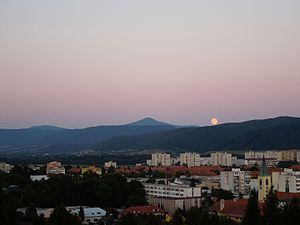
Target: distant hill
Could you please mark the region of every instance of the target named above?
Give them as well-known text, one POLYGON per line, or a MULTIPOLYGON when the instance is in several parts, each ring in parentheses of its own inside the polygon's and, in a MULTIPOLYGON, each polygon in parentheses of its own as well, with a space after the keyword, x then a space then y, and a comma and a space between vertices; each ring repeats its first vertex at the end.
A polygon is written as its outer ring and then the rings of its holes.
POLYGON ((143 119, 142 119, 132 123, 126 124, 129 126, 168 126, 177 127, 174 125, 170 124, 156 120, 152 118, 148 117, 143 119))
POLYGON ((128 135, 137 135, 169 130, 175 129, 175 126, 152 119, 149 118, 125 125, 103 126, 90 127, 81 129, 68 129, 45 125, 41 126, 35 126, 30 128, 16 129, 0 129, 0 153, 3 152, 7 153, 11 151, 17 152, 20 151, 24 152, 29 151, 42 151, 47 152, 48 150, 51 152, 68 151, 84 149, 88 148, 98 143, 113 137, 128 135))
POLYGON ((168 149, 178 151, 190 150, 200 152, 204 152, 218 150, 242 150, 287 149, 300 148, 300 118, 286 117, 280 117, 276 118, 259 120, 254 120, 238 123, 229 123, 216 126, 211 126, 192 128, 182 128, 174 130, 142 135, 121 137, 115 137, 98 144, 97 149, 101 150, 108 149, 112 150, 135 149, 168 149))
POLYGON ((290 149, 296 148, 300 150, 300 118, 288 117, 279 117, 277 118, 258 120, 253 120, 244 122, 223 124, 215 126, 195 127, 180 127, 148 118, 124 125, 104 126, 91 127, 80 129, 69 129, 45 125, 28 128, 18 129, 0 129, 0 154, 17 153, 62 153, 79 151, 92 148, 101 151, 105 151, 135 149, 166 149, 176 151, 190 151, 203 152, 219 150, 243 150, 290 149))

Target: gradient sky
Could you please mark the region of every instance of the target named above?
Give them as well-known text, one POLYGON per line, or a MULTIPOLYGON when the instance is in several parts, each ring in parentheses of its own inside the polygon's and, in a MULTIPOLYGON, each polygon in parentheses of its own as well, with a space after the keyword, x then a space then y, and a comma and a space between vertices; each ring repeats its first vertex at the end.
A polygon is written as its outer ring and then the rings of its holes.
POLYGON ((111 0, 79 1, 73 0, 27 1, 1 0, 0 5, 0 127, 25 127, 40 124, 50 124, 68 127, 82 127, 101 124, 121 124, 148 116, 175 124, 208 124, 212 116, 217 117, 221 122, 238 121, 283 115, 300 116, 300 0, 294 0, 208 0, 183 1, 171 0, 111 0))

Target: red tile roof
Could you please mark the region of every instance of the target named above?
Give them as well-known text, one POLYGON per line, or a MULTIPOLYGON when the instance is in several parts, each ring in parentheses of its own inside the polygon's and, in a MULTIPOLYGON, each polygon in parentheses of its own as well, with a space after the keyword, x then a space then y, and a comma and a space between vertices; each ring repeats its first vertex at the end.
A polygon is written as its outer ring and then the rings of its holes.
POLYGON ((74 168, 70 168, 67 172, 69 173, 78 174, 79 173, 80 175, 81 171, 81 168, 80 168, 72 167, 74 168))
POLYGON ((136 206, 127 208, 123 210, 122 215, 125 215, 129 213, 134 214, 146 215, 153 214, 161 213, 163 214, 167 213, 166 211, 155 206, 151 205, 146 205, 148 206, 136 206))
MULTIPOLYGON (((229 200, 224 200, 224 207, 221 211, 220 206, 220 202, 218 202, 214 203, 210 209, 213 212, 217 212, 215 213, 226 215, 233 218, 241 218, 244 216, 247 206, 248 200, 246 199, 231 199, 229 200)), ((259 207, 262 211, 263 206, 261 203, 257 203, 259 204, 259 207)))
POLYGON ((300 171, 300 165, 292 165, 288 168, 295 170, 296 171, 300 171))
POLYGON ((292 193, 280 192, 276 192, 276 193, 278 200, 282 201, 286 201, 291 200, 294 198, 300 199, 300 193, 292 193))

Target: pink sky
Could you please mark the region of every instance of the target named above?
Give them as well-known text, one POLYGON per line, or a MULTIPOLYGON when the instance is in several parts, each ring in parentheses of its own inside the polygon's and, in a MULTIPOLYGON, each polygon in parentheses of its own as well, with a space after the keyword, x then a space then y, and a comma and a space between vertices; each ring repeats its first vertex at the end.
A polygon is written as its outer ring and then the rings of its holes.
POLYGON ((196 1, 136 1, 63 1, 40 2, 36 1, 1 1, 0 9, 0 127, 24 127, 39 124, 50 124, 68 127, 82 127, 101 124, 122 124, 148 116, 176 124, 189 124, 204 125, 209 123, 211 117, 217 117, 221 122, 238 121, 283 115, 300 116, 299 92, 300 80, 300 1, 261 1, 255 0, 248 3, 241 1, 196 1))

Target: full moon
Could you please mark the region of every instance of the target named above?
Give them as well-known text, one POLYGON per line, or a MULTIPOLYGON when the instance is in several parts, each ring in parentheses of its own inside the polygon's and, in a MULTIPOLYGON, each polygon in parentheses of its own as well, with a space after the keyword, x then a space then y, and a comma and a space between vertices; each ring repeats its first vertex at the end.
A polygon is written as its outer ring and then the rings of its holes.
POLYGON ((217 125, 219 123, 217 118, 212 118, 211 121, 212 126, 213 125, 217 125))

